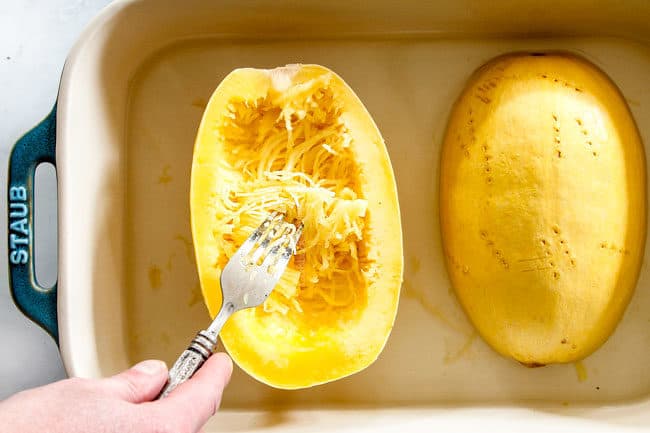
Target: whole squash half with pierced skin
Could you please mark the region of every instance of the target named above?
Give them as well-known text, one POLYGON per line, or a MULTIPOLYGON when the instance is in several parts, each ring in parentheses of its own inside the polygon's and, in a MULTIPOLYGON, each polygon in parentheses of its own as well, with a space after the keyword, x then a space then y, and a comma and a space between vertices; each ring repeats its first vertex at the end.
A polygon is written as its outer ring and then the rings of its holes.
POLYGON ((285 212, 288 220, 298 219, 305 225, 296 255, 268 300, 261 306, 235 313, 221 332, 222 342, 236 363, 256 379, 274 387, 289 389, 308 387, 344 377, 364 369, 379 356, 391 331, 396 313, 402 277, 403 259, 400 214, 393 171, 382 137, 371 117, 353 91, 332 71, 318 65, 292 65, 271 70, 239 69, 229 74, 214 92, 203 115, 194 149, 191 183, 191 210, 192 230, 202 291, 210 313, 214 318, 221 305, 220 273, 230 257, 270 211, 285 212))
POLYGON ((447 268, 460 302, 481 335, 496 351, 530 366, 577 361, 600 347, 614 331, 633 293, 644 254, 646 234, 646 171, 644 149, 633 118, 618 88, 600 69, 583 59, 566 53, 533 54, 518 53, 500 57, 484 65, 474 74, 453 109, 443 146, 440 185, 440 213, 447 268))

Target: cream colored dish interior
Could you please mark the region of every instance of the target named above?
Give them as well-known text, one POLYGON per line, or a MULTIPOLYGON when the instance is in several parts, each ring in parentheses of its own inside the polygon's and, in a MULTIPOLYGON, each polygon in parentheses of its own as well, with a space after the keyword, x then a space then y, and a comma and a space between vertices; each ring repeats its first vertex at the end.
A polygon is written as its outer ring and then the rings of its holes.
MULTIPOLYGON (((624 92, 637 119, 650 117, 641 101, 650 96, 643 75, 628 74, 633 66, 650 71, 650 59, 641 49, 619 41, 587 39, 534 41, 426 40, 367 42, 277 42, 270 51, 267 44, 224 44, 210 40, 182 42, 159 53, 140 70, 132 88, 128 132, 127 250, 131 255, 127 266, 128 278, 126 300, 129 355, 132 361, 148 357, 161 357, 171 362, 186 339, 209 320, 199 290, 193 259, 187 202, 193 138, 205 101, 220 78, 239 65, 268 66, 300 59, 324 64, 341 73, 364 101, 385 137, 398 182, 405 239, 405 274, 399 313, 391 338, 377 363, 361 373, 344 380, 309 390, 289 393, 271 389, 237 372, 225 405, 255 407, 262 403, 319 404, 324 401, 342 404, 401 404, 417 402, 540 400, 565 402, 617 400, 638 397, 650 391, 650 374, 646 360, 650 359, 650 346, 637 343, 641 334, 650 342, 650 292, 639 289, 619 329, 603 348, 580 364, 558 365, 529 370, 492 352, 477 335, 458 306, 445 271, 440 240, 437 206, 437 180, 440 146, 448 113, 469 74, 485 60, 504 51, 549 48, 570 48, 595 61, 615 79, 624 92), (176 326, 169 326, 169 318, 174 318, 176 326)), ((650 283, 643 273, 639 286, 650 283)), ((642 134, 650 133, 640 121, 642 134)))
MULTIPOLYGON (((455 24, 445 23, 431 10, 420 11, 408 4, 392 19, 388 4, 378 8, 374 24, 364 21, 355 28, 365 36, 318 33, 319 25, 292 28, 286 31, 313 35, 304 39, 289 37, 272 24, 273 40, 245 33, 246 21, 266 22, 253 12, 263 9, 257 2, 248 18, 234 18, 223 32, 197 12, 203 4, 206 16, 219 16, 217 8, 193 1, 195 12, 181 11, 195 20, 195 28, 186 23, 173 30, 163 24, 190 18, 175 17, 167 1, 150 18, 144 11, 153 10, 149 2, 122 2, 103 15, 116 20, 149 20, 140 31, 149 34, 139 39, 99 21, 102 32, 87 32, 64 76, 60 107, 63 125, 60 131, 61 237, 60 304, 63 355, 70 373, 85 376, 107 375, 143 358, 156 357, 171 363, 199 329, 205 327, 209 319, 200 294, 191 245, 188 196, 193 142, 203 109, 213 89, 228 72, 240 66, 271 67, 297 62, 322 64, 336 71, 350 84, 372 114, 387 143, 397 179, 405 239, 405 277, 397 320, 388 344, 377 362, 360 374, 326 385, 302 391, 281 391, 262 385, 236 369, 223 403, 225 409, 258 410, 265 408, 373 409, 407 410, 430 416, 453 406, 544 408, 544 412, 634 424, 640 421, 650 392, 650 277, 646 258, 636 293, 617 331, 603 347, 582 363, 529 369, 495 354, 476 334, 455 300, 444 266, 439 235, 437 181, 440 147, 450 109, 472 71, 493 56, 512 51, 562 49, 581 54, 603 69, 619 85, 635 117, 645 144, 650 141, 650 46, 631 39, 599 36, 597 23, 609 19, 605 10, 575 28, 582 36, 523 38, 511 33, 524 32, 527 14, 504 32, 498 25, 477 24, 457 10, 447 11, 455 24), (99 203, 82 216, 70 210, 81 197, 99 203), (121 67, 105 47, 127 46, 121 67), (96 56, 98 61, 81 64, 85 56, 96 56), (88 272, 77 269, 80 262, 89 263, 88 272), (95 99, 98 109, 82 109, 95 99), (418 13, 435 18, 426 24, 418 13), (600 408, 615 405, 619 410, 600 408)), ((299 422, 282 411, 256 418, 272 428, 299 422)), ((563 36, 571 23, 556 16, 539 29, 554 29, 563 36)), ((350 6, 335 21, 334 29, 357 16, 350 6)), ((302 10, 317 24, 317 11, 302 10)), ((226 2, 222 6, 236 17, 234 6, 226 2)), ((626 18, 615 6, 609 14, 626 18)), ((621 33, 636 27, 620 26, 621 33)))

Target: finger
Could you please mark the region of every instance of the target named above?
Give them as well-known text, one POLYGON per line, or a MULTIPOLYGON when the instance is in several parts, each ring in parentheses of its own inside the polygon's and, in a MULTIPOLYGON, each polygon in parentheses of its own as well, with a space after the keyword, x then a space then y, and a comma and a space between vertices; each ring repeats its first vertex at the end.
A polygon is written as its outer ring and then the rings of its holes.
POLYGON ((223 391, 230 379, 233 367, 231 359, 224 353, 217 353, 210 357, 206 362, 190 380, 182 384, 168 395, 169 396, 159 402, 162 408, 162 412, 165 416, 182 419, 181 425, 188 425, 192 427, 192 431, 198 431, 216 411, 220 404, 223 391))
POLYGON ((166 365, 163 361, 155 360, 147 360, 137 364, 129 369, 112 377, 99 381, 111 394, 123 400, 133 403, 139 403, 152 400, 157 396, 167 380, 168 376, 168 371, 166 365))

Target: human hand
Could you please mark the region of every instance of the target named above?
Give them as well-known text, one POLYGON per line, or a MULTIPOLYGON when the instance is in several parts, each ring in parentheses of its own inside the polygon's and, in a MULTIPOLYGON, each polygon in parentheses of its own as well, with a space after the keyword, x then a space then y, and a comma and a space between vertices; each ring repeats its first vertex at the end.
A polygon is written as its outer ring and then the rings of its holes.
POLYGON ((0 403, 0 432, 40 433, 44 432, 53 433, 193 433, 199 431, 219 407, 223 390, 229 381, 232 371, 232 362, 225 353, 217 353, 209 358, 197 373, 188 381, 180 385, 168 397, 153 402, 166 382, 168 372, 164 362, 152 360, 142 362, 121 373, 107 379, 90 379, 72 378, 41 387, 21 392, 0 403))

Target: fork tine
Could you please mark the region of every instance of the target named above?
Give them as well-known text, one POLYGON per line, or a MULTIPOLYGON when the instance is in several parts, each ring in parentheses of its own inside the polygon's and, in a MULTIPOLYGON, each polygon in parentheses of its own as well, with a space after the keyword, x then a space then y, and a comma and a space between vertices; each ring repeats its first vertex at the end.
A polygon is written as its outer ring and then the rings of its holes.
POLYGON ((291 257, 293 253, 292 241, 288 241, 281 249, 280 253, 276 254, 275 261, 271 267, 269 267, 269 271, 273 276, 274 278, 279 279, 286 268, 291 257))
POLYGON ((277 260, 281 253, 280 251, 288 241, 289 243, 295 235, 296 231, 295 225, 286 223, 282 231, 272 243, 265 249, 264 254, 264 259, 261 265, 263 267, 267 267, 274 264, 277 260))
POLYGON ((295 240, 295 244, 292 253, 295 254, 297 249, 297 244, 300 239, 302 232, 304 228, 304 223, 301 222, 296 231, 295 235, 294 236, 295 240))
POLYGON ((242 256, 246 256, 253 248, 257 243, 260 238, 268 231, 269 227, 273 226, 274 221, 280 216, 282 215, 278 212, 274 212, 268 216, 262 223, 246 240, 241 246, 237 252, 241 254, 242 256))
POLYGON ((268 273, 270 273, 275 279, 279 279, 286 268, 291 257, 296 252, 296 245, 301 235, 303 227, 302 223, 297 229, 292 223, 283 233, 283 237, 279 239, 280 242, 275 245, 272 251, 272 253, 267 256, 262 265, 268 273))
POLYGON ((283 227, 284 223, 283 217, 280 213, 280 218, 273 220, 264 233, 261 238, 256 249, 252 253, 250 258, 251 264, 256 264, 259 259, 266 256, 272 248, 274 244, 278 242, 278 238, 280 238, 284 235, 284 231, 278 236, 278 231, 283 227))

